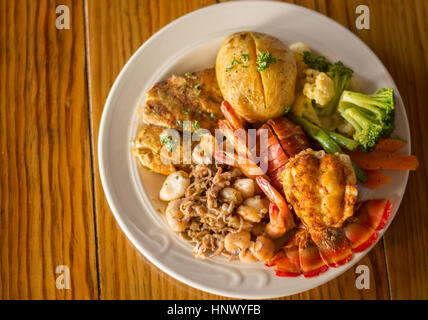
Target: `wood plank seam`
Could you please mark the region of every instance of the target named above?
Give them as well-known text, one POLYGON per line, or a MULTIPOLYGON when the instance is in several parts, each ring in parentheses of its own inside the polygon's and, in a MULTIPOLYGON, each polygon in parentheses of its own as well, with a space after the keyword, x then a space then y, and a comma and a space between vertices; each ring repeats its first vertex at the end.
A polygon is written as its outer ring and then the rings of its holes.
POLYGON ((386 275, 387 282, 388 288, 389 300, 392 300, 392 295, 391 291, 390 278, 388 266, 387 257, 385 246, 385 237, 382 236, 383 252, 384 256, 384 260, 386 275))
POLYGON ((89 123, 88 127, 89 133, 90 157, 91 169, 91 186, 93 191, 92 194, 92 201, 94 225, 94 234, 96 257, 97 283, 98 296, 98 300, 102 300, 101 289, 101 281, 99 256, 98 235, 97 216, 95 188, 95 181, 94 154, 92 128, 92 115, 91 110, 92 110, 90 97, 91 93, 89 81, 90 81, 89 54, 88 47, 89 43, 88 39, 87 20, 87 1, 85 0, 82 2, 83 10, 84 30, 85 38, 84 36, 85 58, 86 82, 88 106, 88 119, 89 123))

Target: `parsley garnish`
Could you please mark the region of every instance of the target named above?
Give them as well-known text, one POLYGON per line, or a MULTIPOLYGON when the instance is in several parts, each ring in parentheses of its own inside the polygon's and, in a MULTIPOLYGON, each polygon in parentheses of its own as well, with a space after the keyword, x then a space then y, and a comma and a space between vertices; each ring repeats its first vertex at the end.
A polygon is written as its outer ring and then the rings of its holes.
POLYGON ((288 107, 284 107, 286 108, 282 111, 281 116, 284 116, 289 113, 290 109, 290 106, 286 106, 288 107))
POLYGON ((196 130, 200 129, 200 126, 198 121, 196 119, 192 125, 192 129, 196 130))
POLYGON ((184 74, 186 75, 185 76, 188 78, 192 77, 192 73, 188 72, 184 74))
POLYGON ((199 88, 201 84, 199 83, 195 85, 194 86, 194 91, 196 95, 197 98, 199 98, 201 93, 201 89, 199 89, 199 88))
POLYGON ((232 60, 231 65, 240 64, 242 64, 242 62, 241 62, 235 59, 237 58, 233 57, 232 60))
POLYGON ((257 60, 256 60, 258 67, 257 66, 257 71, 260 72, 264 71, 268 68, 271 63, 275 63, 277 62, 276 58, 271 55, 268 51, 264 51, 266 52, 258 52, 257 55, 257 60))
POLYGON ((243 65, 242 68, 248 68, 248 66, 247 65, 243 65))
POLYGON ((214 119, 216 116, 214 113, 210 113, 210 118, 214 119))
POLYGON ((231 71, 234 67, 235 65, 239 65, 243 63, 239 61, 233 56, 231 63, 231 65, 230 66, 226 68, 226 72, 227 72, 231 71))
POLYGON ((249 60, 249 55, 247 54, 242 54, 242 57, 244 62, 248 62, 249 60))
POLYGON ((183 108, 182 113, 187 115, 188 114, 190 113, 190 109, 184 109, 183 108))
POLYGON ((175 144, 171 137, 167 134, 162 133, 160 136, 160 140, 161 144, 165 145, 168 151, 171 152, 174 150, 175 144))

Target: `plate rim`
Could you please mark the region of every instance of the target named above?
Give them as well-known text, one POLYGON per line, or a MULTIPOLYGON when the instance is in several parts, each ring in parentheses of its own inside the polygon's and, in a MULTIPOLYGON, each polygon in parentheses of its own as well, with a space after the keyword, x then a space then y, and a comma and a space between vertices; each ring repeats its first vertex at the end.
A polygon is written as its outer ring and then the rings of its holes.
POLYGON ((384 229, 379 232, 379 236, 375 244, 374 244, 359 257, 353 259, 345 266, 321 284, 316 285, 304 290, 296 290, 293 292, 280 295, 264 295, 260 293, 239 295, 233 294, 225 290, 214 289, 182 276, 178 274, 171 268, 163 264, 147 250, 145 250, 135 238, 130 230, 123 220, 116 206, 107 182, 108 178, 104 164, 104 134, 107 123, 108 115, 113 106, 112 101, 117 88, 123 77, 139 54, 143 50, 150 45, 152 41, 183 20, 191 17, 205 11, 209 11, 214 7, 227 7, 249 5, 258 5, 296 8, 311 14, 315 14, 323 18, 329 23, 334 24, 349 36, 367 49, 386 74, 391 80, 396 90, 395 94, 402 104, 406 133, 408 137, 408 149, 410 154, 411 150, 411 140, 410 127, 405 106, 395 82, 388 70, 376 54, 355 34, 331 18, 316 11, 299 5, 289 3, 258 0, 256 1, 237 1, 213 4, 190 12, 174 20, 160 29, 152 35, 144 42, 140 46, 132 55, 125 64, 116 78, 111 88, 103 108, 99 129, 97 149, 99 172, 104 194, 115 219, 126 236, 141 254, 162 271, 181 282, 194 288, 225 297, 251 299, 265 299, 283 297, 310 290, 326 283, 340 276, 356 264, 372 250, 380 240, 389 227, 398 211, 407 188, 409 171, 406 172, 403 194, 397 202, 397 206, 384 229))

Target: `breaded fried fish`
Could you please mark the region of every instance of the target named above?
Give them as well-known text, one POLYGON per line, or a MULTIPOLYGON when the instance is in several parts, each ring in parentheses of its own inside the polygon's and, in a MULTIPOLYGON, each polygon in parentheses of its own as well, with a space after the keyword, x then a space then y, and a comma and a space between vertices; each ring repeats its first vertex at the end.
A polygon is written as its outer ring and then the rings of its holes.
POLYGON ((159 126, 147 125, 142 125, 141 130, 137 138, 134 143, 134 147, 133 152, 143 166, 153 171, 164 175, 168 175, 176 170, 174 165, 172 163, 164 162, 162 161, 161 154, 162 149, 164 146, 161 141, 160 137, 165 129, 159 126))
POLYGON ((143 109, 143 122, 164 127, 177 129, 183 131, 183 121, 191 121, 191 130, 194 131, 200 128, 211 130, 216 127, 218 119, 223 117, 220 110, 220 105, 222 101, 222 96, 217 83, 214 69, 210 68, 202 71, 191 73, 187 73, 183 76, 172 76, 166 80, 156 83, 153 88, 146 93, 143 109))

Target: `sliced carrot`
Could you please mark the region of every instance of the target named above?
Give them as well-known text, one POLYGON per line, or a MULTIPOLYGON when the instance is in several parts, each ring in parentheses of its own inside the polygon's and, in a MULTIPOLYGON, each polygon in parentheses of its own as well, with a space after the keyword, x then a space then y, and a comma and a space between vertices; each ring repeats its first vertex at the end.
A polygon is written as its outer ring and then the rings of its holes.
POLYGON ((379 171, 375 170, 366 170, 367 176, 368 174, 368 179, 364 185, 370 189, 375 189, 389 183, 393 180, 388 176, 379 171))
POLYGON ((407 155, 387 152, 375 151, 367 153, 362 152, 358 151, 347 151, 353 161, 363 170, 389 170, 387 169, 396 170, 416 170, 419 164, 418 160, 415 156, 411 155, 407 155))
POLYGON ((387 138, 385 138, 379 140, 375 148, 375 151, 390 152, 394 152, 402 148, 406 145, 406 142, 399 140, 387 138))

